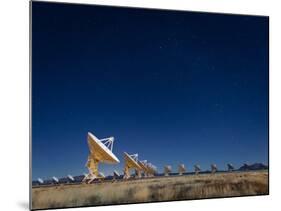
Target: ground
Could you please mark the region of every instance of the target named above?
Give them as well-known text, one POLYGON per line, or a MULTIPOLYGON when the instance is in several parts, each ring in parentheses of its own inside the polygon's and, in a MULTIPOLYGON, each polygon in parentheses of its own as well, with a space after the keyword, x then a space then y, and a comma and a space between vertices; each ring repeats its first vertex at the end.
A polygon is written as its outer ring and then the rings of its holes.
POLYGON ((115 204, 135 203, 161 201, 198 199, 201 198, 224 197, 238 196, 261 195, 268 194, 268 171, 252 171, 248 172, 240 172, 193 175, 176 176, 151 178, 147 179, 112 181, 100 183, 90 184, 61 185, 45 187, 32 187, 32 209, 38 209, 83 206, 89 206, 115 204))

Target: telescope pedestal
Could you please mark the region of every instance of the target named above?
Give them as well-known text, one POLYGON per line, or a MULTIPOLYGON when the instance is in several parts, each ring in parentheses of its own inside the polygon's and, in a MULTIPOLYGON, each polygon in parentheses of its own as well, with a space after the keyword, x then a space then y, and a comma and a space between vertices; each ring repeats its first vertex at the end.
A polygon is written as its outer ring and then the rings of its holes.
POLYGON ((87 169, 88 167, 89 173, 83 180, 84 181, 89 181, 86 183, 90 183, 94 180, 98 178, 99 178, 98 167, 98 165, 99 161, 90 157, 91 156, 88 156, 88 160, 86 165, 87 169))
POLYGON ((137 170, 136 168, 135 172, 136 178, 141 178, 142 177, 141 172, 141 170, 137 170))
POLYGON ((123 178, 125 179, 129 179, 130 178, 130 174, 129 167, 125 164, 124 170, 124 174, 123 178))

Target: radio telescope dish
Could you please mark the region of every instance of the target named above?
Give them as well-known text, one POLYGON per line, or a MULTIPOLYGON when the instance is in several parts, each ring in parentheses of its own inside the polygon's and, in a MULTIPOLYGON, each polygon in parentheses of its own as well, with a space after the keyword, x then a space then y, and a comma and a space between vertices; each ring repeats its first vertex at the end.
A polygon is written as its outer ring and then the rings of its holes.
POLYGON ((153 177, 155 173, 156 175, 157 171, 157 167, 150 163, 147 163, 147 165, 149 172, 148 170, 148 175, 149 177, 153 177))
POLYGON ((199 173, 201 170, 200 166, 198 165, 194 165, 195 174, 199 174, 199 173))
POLYGON ((172 167, 169 165, 168 165, 164 167, 164 174, 165 176, 169 176, 169 175, 172 171, 172 167))
POLYGON ((142 168, 138 163, 138 154, 134 154, 130 155, 128 153, 124 152, 124 158, 125 162, 124 171, 124 179, 127 179, 131 177, 130 173, 130 169, 135 169, 137 177, 141 177, 140 171, 141 173, 142 168))
POLYGON ((71 175, 68 175, 67 178, 72 182, 76 181, 75 180, 71 175))
POLYGON ((217 172, 217 168, 216 164, 211 164, 211 172, 213 173, 217 172))
POLYGON ((120 175, 118 171, 117 173, 116 169, 113 173, 114 173, 114 176, 119 177, 120 175))
POLYGON ((55 183, 59 183, 59 179, 56 177, 52 177, 53 182, 55 183))
POLYGON ((228 165, 227 163, 228 171, 230 171, 230 172, 234 170, 234 166, 232 164, 228 163, 228 165))
POLYGON ((113 172, 113 179, 115 180, 120 177, 119 171, 118 173, 116 170, 113 172))
POLYGON ((147 165, 147 160, 142 160, 144 161, 139 161, 138 163, 141 167, 144 174, 144 177, 147 177, 149 172, 149 169, 147 165))
POLYGON ((99 177, 104 178, 105 178, 105 174, 104 176, 103 172, 99 172, 99 177))
POLYGON ((38 184, 44 184, 44 180, 40 178, 39 177, 37 181, 40 183, 38 184))
POLYGON ((112 153, 113 147, 114 137, 105 138, 103 139, 99 139, 91 133, 89 131, 87 140, 90 152, 86 166, 89 170, 89 174, 84 179, 84 181, 88 180, 90 181, 87 183, 91 183, 94 179, 99 178, 101 177, 98 171, 98 165, 100 162, 110 164, 115 164, 120 162, 116 156, 112 153))
POLYGON ((179 176, 180 175, 184 175, 182 174, 186 172, 185 164, 184 166, 184 164, 180 164, 178 167, 179 176))

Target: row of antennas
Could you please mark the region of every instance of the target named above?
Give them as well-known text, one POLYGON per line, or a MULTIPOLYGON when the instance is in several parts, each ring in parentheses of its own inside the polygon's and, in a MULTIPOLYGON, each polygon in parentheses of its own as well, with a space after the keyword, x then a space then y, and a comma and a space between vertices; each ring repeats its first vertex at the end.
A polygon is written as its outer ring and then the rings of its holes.
MULTIPOLYGON (((130 169, 136 169, 134 177, 139 178, 143 176, 144 177, 152 177, 157 172, 157 168, 152 164, 147 162, 147 160, 138 161, 138 154, 130 154, 132 155, 127 154, 135 161, 132 163, 125 163, 125 167, 130 165, 130 169), (138 169, 137 170, 136 164, 137 163, 142 168, 138 169)), ((187 172, 186 168, 184 164, 180 164, 178 167, 178 175, 182 175, 187 172)), ((168 165, 164 167, 164 174, 165 176, 169 176, 172 172, 172 165, 168 165)), ((199 174, 201 170, 200 166, 196 164, 195 166, 194 164, 194 170, 195 174, 199 174)), ((215 174, 218 170, 216 164, 211 164, 211 172, 215 174)), ((121 177, 121 175, 115 170, 113 173, 113 179, 115 180, 121 177)), ((67 175, 66 180, 67 178, 67 182, 75 182, 75 180, 73 176, 69 175, 67 175)), ((60 180, 56 177, 52 177, 52 183, 55 184, 59 184, 60 180)), ((231 164, 227 164, 227 170, 231 172, 232 171, 234 170, 234 166, 231 164)), ((131 177, 130 173, 126 174, 126 170, 124 170, 124 174, 123 177, 124 179, 128 179, 131 177)), ((42 185, 46 183, 43 179, 39 178, 38 178, 37 182, 42 185)), ((99 172, 99 178, 105 178, 105 175, 101 172, 99 172)), ((88 174, 84 174, 84 179, 88 177, 89 176, 88 174)))
MULTIPOLYGON (((57 184, 61 183, 60 182, 60 181, 57 177, 53 176, 52 179, 52 183, 57 184)), ((73 176, 69 175, 67 175, 67 182, 75 182, 75 180, 73 176)), ((38 177, 37 182, 40 184, 45 184, 46 183, 43 179, 39 178, 38 177)))
MULTIPOLYGON (((179 175, 183 175, 187 171, 184 164, 180 164, 178 167, 178 173, 179 175)), ((164 168, 164 175, 167 176, 172 173, 172 169, 171 165, 166 165, 164 168)), ((194 164, 194 170, 195 174, 199 174, 201 172, 201 168, 200 165, 196 164, 195 166, 194 164)), ((215 173, 219 170, 218 169, 216 164, 211 164, 211 173, 215 173)), ((233 165, 229 163, 228 165, 227 163, 227 170, 231 172, 232 171, 234 170, 234 166, 233 165)))
MULTIPOLYGON (((121 162, 118 159, 113 153, 113 149, 114 137, 99 139, 89 131, 87 139, 90 153, 87 160, 86 167, 88 168, 89 172, 82 181, 89 183, 96 179, 103 179, 104 175, 100 172, 98 170, 99 163, 116 164, 121 162)), ((132 169, 135 170, 135 177, 142 177, 142 175, 147 176, 153 176, 156 172, 156 167, 152 164, 145 161, 138 161, 138 154, 129 154, 124 151, 124 158, 125 162, 124 169, 124 179, 127 179, 131 177, 131 173, 130 172, 132 169)))
MULTIPOLYGON (((85 177, 83 181, 90 183, 96 179, 100 179, 104 178, 104 175, 98 171, 98 167, 99 163, 116 164, 121 162, 118 159, 113 153, 113 149, 114 137, 99 139, 91 133, 89 131, 87 139, 90 152, 86 165, 89 171, 89 172, 85 177)), ((139 178, 142 177, 148 177, 153 176, 157 173, 157 169, 153 164, 149 163, 145 160, 139 161, 137 153, 133 154, 129 154, 124 151, 124 162, 125 160, 124 169, 124 179, 127 179, 131 177, 131 170, 135 170, 135 177, 139 178)), ((179 167, 179 174, 183 175, 182 174, 186 172, 185 166, 182 163, 179 167)), ((165 175, 169 175, 171 172, 171 166, 165 166, 164 171, 165 175)), ((196 175, 201 171, 200 165, 195 165, 194 168, 196 175)), ((214 163, 211 167, 213 173, 217 171, 217 167, 214 163)), ((229 163, 229 170, 234 170, 233 166, 229 163)))
POLYGON ((157 171, 157 167, 152 164, 147 162, 147 160, 145 160, 139 161, 137 152, 136 154, 129 154, 125 152, 124 153, 124 162, 125 160, 124 167, 124 174, 123 178, 125 179, 129 179, 131 176, 131 175, 130 171, 133 170, 135 171, 135 174, 134 174, 136 178, 147 177, 153 177, 157 171))

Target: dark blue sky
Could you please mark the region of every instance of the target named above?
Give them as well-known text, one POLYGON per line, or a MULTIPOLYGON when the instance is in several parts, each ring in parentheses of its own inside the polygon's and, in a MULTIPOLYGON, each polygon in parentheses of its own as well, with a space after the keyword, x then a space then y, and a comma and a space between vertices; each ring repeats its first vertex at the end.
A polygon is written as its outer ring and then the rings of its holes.
POLYGON ((219 168, 225 168, 226 162, 231 162, 237 167, 246 162, 268 162, 268 17, 262 17, 185 12, 63 4, 33 2, 32 7, 32 148, 33 179, 38 177, 47 178, 54 176, 62 177, 68 174, 79 175, 88 170, 84 167, 88 155, 87 132, 91 131, 99 138, 114 136, 115 140, 113 151, 122 162, 118 165, 101 165, 100 170, 109 175, 115 168, 122 173, 123 165, 123 151, 130 153, 139 153, 140 159, 148 159, 162 171, 164 165, 171 164, 176 171, 178 163, 185 163, 189 171, 196 162, 206 169, 212 163, 217 163, 219 168))

